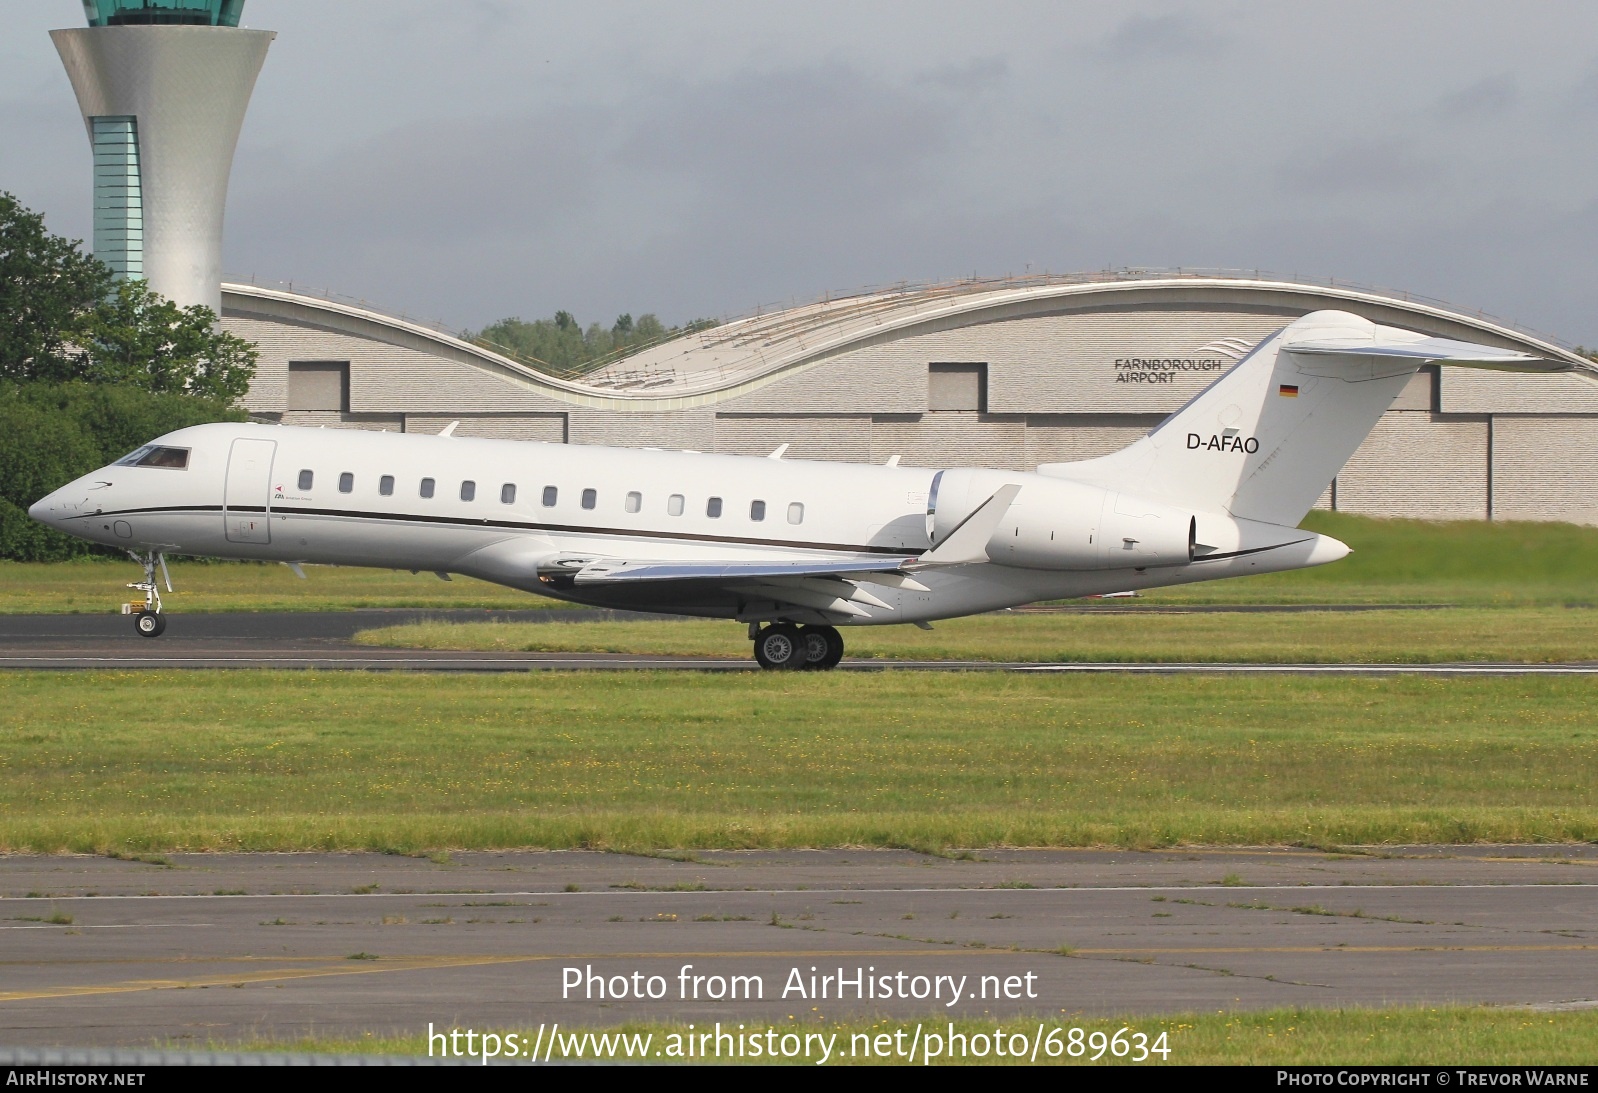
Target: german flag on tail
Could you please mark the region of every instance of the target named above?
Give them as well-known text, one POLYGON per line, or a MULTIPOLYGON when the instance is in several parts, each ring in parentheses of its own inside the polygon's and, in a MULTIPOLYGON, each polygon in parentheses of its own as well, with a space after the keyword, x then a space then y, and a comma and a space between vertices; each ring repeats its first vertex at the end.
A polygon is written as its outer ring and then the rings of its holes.
POLYGON ((1282 397, 1295 398, 1299 395, 1299 386, 1290 384, 1281 384, 1279 387, 1279 394, 1282 397))

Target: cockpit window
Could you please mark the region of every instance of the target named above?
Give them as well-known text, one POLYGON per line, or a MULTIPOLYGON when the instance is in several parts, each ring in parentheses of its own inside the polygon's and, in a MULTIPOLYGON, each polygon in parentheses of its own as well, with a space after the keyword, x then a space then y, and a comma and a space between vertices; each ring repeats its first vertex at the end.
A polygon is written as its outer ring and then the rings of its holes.
POLYGON ((117 461, 116 465, 154 467, 173 469, 187 469, 190 449, 151 445, 147 445, 138 449, 117 461))

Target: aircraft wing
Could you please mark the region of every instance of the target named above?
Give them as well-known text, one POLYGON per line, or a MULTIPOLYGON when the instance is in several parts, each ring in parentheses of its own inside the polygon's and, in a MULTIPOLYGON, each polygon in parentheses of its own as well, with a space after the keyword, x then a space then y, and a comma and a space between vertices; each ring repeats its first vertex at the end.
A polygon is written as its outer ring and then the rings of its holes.
POLYGON ((646 561, 603 559, 587 560, 572 576, 576 585, 612 585, 635 582, 660 581, 704 580, 722 583, 733 580, 858 576, 868 580, 871 575, 894 574, 915 561, 915 556, 907 555, 863 560, 827 560, 780 562, 724 562, 646 561))
POLYGON ((1021 488, 1013 484, 1002 487, 972 513, 935 548, 920 555, 900 554, 853 558, 821 555, 805 559, 728 561, 680 559, 656 560, 570 555, 547 558, 538 563, 539 579, 595 589, 679 584, 717 587, 754 600, 811 610, 833 618, 872 617, 878 612, 893 613, 895 607, 861 586, 868 584, 916 592, 930 591, 911 574, 940 566, 951 566, 988 561, 985 546, 1021 488))
POLYGON ((751 561, 633 560, 570 556, 551 559, 540 566, 540 572, 585 588, 661 587, 676 584, 701 587, 713 586, 770 606, 770 614, 782 614, 787 608, 817 612, 825 619, 867 618, 895 611, 892 605, 861 586, 871 584, 915 591, 928 591, 904 570, 918 559, 909 554, 860 559, 821 558, 783 561, 751 561))

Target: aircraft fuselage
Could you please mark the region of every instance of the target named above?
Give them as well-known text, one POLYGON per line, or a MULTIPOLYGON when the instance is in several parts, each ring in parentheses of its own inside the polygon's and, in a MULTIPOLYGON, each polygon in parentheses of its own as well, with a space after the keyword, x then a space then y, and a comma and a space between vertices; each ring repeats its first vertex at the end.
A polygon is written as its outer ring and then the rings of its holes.
MULTIPOLYGON (((863 625, 934 620, 1034 602, 1295 568, 1341 557, 1347 549, 1327 538, 1299 531, 1267 549, 1172 564, 1049 570, 984 561, 919 570, 909 586, 871 585, 874 604, 846 617, 773 601, 753 582, 701 580, 612 586, 576 584, 548 571, 550 558, 626 558, 691 564, 916 559, 932 548, 929 500, 938 472, 930 469, 441 436, 213 423, 168 433, 148 447, 187 451, 183 466, 113 464, 68 484, 33 506, 32 516, 74 535, 128 551, 460 573, 585 604, 729 618, 863 625)), ((986 481, 1020 483, 1022 498, 1061 490, 1060 480, 1026 472, 976 471, 986 481)))

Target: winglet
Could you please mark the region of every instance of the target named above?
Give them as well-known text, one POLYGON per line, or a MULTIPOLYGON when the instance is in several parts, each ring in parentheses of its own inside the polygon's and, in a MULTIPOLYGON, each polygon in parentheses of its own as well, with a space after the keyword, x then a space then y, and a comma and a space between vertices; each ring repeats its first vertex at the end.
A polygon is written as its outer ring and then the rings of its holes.
POLYGON ((786 452, 790 446, 787 442, 778 447, 767 456, 768 459, 777 460, 782 460, 786 452))
POLYGON ((986 546, 1021 489, 1020 485, 1011 483, 1002 487, 958 525, 943 541, 906 568, 921 568, 926 566, 989 562, 986 546))
POLYGON ((460 423, 459 419, 451 422, 437 435, 442 436, 452 436, 455 430, 460 423))

